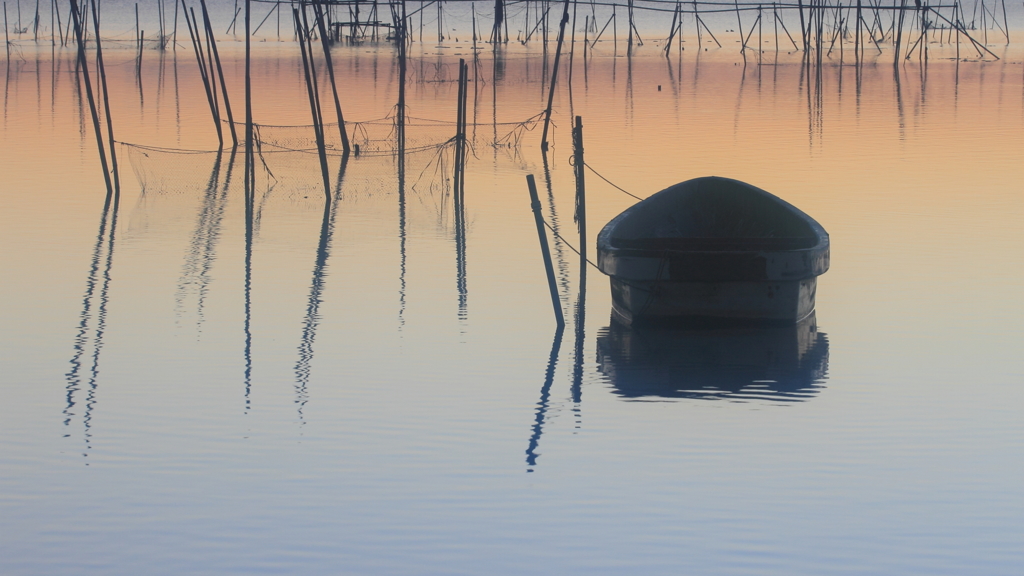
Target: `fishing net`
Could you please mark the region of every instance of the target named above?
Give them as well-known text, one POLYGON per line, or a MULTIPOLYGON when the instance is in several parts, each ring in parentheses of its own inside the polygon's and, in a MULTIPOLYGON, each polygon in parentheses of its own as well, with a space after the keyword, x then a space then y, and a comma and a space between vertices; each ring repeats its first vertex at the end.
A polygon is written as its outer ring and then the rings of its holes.
POLYGON ((165 194, 181 195, 192 194, 209 186, 209 181, 220 156, 224 156, 226 152, 164 148, 123 143, 121 148, 143 190, 158 190, 165 194))
MULTIPOLYGON (((422 192, 426 204, 438 207, 450 196, 454 155, 454 145, 444 145, 436 147, 423 148, 405 155, 401 164, 396 154, 344 157, 340 154, 327 156, 327 176, 332 193, 353 202, 395 194, 401 184, 408 192, 422 192)), ((243 193, 244 154, 242 150, 204 151, 163 148, 122 143, 122 149, 145 195, 197 197, 214 188, 243 193)), ((315 149, 267 149, 261 146, 255 153, 255 200, 258 204, 269 198, 294 204, 320 205, 324 197, 324 178, 319 156, 315 149)))
MULTIPOLYGON (((346 123, 346 131, 353 149, 357 146, 359 155, 393 155, 399 151, 397 118, 393 111, 390 115, 376 119, 346 123)), ((262 151, 317 151, 316 135, 313 125, 286 125, 254 124, 254 137, 262 151)), ((534 129, 541 121, 542 115, 538 114, 523 121, 496 123, 468 123, 467 128, 467 139, 471 145, 510 148, 519 146, 525 133, 534 129)), ((414 153, 436 149, 447 145, 454 141, 456 130, 455 122, 407 116, 405 124, 405 153, 414 153)), ((325 148, 329 155, 341 155, 343 151, 342 136, 337 122, 323 124, 325 148)), ((244 134, 244 124, 236 122, 236 133, 244 134)))
MULTIPOLYGON (((370 179, 376 182, 397 180, 396 171, 400 164, 404 170, 403 183, 410 191, 419 190, 436 197, 439 206, 450 193, 454 166, 456 123, 413 117, 406 117, 404 154, 400 163, 396 117, 392 115, 374 120, 345 123, 355 157, 361 161, 346 163, 347 179, 351 179, 352 169, 378 171, 370 179), (383 162, 365 162, 375 157, 383 162)), ((324 194, 324 178, 312 125, 282 125, 254 124, 256 193, 260 194, 275 190, 275 195, 288 197, 298 201, 318 201, 324 194)), ((166 148, 123 143, 125 153, 142 189, 161 194, 193 193, 209 188, 211 178, 224 180, 221 185, 241 185, 243 150, 204 151, 166 148)), ((541 123, 542 115, 538 114, 523 121, 466 125, 466 136, 471 163, 479 148, 489 146, 516 157, 524 135, 541 123)), ((328 179, 335 189, 342 166, 343 146, 337 122, 324 125, 325 148, 328 158, 328 179)), ((236 132, 244 134, 244 123, 235 123, 236 132)))

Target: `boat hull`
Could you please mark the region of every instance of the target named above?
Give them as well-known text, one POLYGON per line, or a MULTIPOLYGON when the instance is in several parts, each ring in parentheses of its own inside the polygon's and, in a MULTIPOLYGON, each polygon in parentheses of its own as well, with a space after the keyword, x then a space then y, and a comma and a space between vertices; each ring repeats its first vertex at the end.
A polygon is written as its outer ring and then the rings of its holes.
POLYGON ((796 323, 809 316, 815 309, 816 278, 793 281, 725 282, 671 282, 641 281, 610 277, 613 311, 617 320, 626 325, 636 322, 677 322, 711 320, 749 321, 771 323, 796 323))
POLYGON ((777 323, 798 323, 814 311, 818 276, 829 270, 829 236, 815 220, 783 200, 763 190, 736 180, 706 176, 674 185, 629 208, 606 225, 598 237, 598 267, 610 278, 614 315, 623 324, 652 321, 720 320, 777 323))

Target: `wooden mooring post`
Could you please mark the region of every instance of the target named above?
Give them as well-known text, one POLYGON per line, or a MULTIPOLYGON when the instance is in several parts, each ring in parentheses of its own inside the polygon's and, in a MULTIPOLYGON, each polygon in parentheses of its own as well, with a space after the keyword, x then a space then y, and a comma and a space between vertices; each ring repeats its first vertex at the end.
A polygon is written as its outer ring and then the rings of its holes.
POLYGON ((587 261, 586 239, 587 241, 585 186, 585 167, 583 137, 583 126, 581 116, 576 116, 573 131, 573 148, 574 152, 573 161, 576 189, 574 220, 577 224, 580 237, 579 250, 581 261, 581 267, 585 268, 587 261))

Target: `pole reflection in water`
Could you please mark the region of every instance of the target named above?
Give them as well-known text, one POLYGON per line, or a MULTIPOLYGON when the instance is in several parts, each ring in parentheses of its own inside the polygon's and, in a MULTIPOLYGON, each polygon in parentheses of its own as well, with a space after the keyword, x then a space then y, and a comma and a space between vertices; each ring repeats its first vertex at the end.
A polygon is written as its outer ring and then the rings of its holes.
POLYGON ((191 291, 196 293, 197 327, 201 327, 204 320, 204 305, 210 281, 209 272, 216 257, 216 247, 219 240, 227 202, 227 195, 230 183, 231 167, 234 161, 236 148, 232 150, 228 163, 224 185, 220 187, 219 182, 222 160, 222 152, 217 151, 211 174, 204 191, 202 201, 175 297, 177 312, 181 314, 185 300, 191 291))
POLYGON ((560 297, 565 307, 569 298, 569 269, 564 253, 564 248, 560 228, 560 222, 556 208, 554 191, 551 172, 546 151, 542 153, 543 167, 548 204, 550 227, 552 231, 553 260, 557 262, 558 278, 561 293, 560 297))
POLYGON ((316 259, 313 271, 308 300, 298 352, 299 358, 295 366, 296 382, 295 388, 297 409, 299 420, 303 421, 303 409, 308 399, 307 388, 311 370, 311 363, 314 354, 313 347, 320 318, 319 309, 325 279, 325 275, 334 229, 336 215, 341 193, 342 180, 349 157, 346 153, 342 157, 336 187, 333 194, 333 198, 325 202, 316 259))
POLYGON ((101 214, 101 219, 93 250, 83 298, 78 330, 73 342, 73 354, 70 360, 71 369, 66 375, 66 400, 64 425, 69 427, 75 415, 76 395, 82 388, 83 358, 91 347, 89 359, 87 389, 82 418, 85 451, 82 455, 87 457, 91 444, 91 429, 92 413, 95 406, 99 375, 99 364, 106 327, 106 318, 113 259, 119 200, 119 194, 107 194, 101 214))
POLYGON ((537 405, 534 424, 526 453, 527 472, 532 472, 539 455, 537 451, 542 433, 550 397, 550 392, 553 381, 564 329, 564 324, 559 324, 554 336, 545 375, 545 379, 540 391, 540 399, 537 405))
POLYGON ((615 393, 624 399, 690 399, 758 400, 797 402, 813 398, 822 388, 827 375, 829 342, 826 334, 818 331, 815 316, 814 312, 798 324, 786 326, 700 327, 626 327, 614 320, 598 335, 597 344, 599 370, 608 377, 615 393))
POLYGON ((575 338, 574 347, 574 361, 571 391, 571 395, 573 403, 573 413, 576 420, 575 424, 578 429, 581 425, 582 382, 584 373, 583 362, 583 349, 585 337, 586 276, 587 264, 585 257, 581 257, 580 270, 580 284, 578 297, 575 308, 574 317, 575 338))

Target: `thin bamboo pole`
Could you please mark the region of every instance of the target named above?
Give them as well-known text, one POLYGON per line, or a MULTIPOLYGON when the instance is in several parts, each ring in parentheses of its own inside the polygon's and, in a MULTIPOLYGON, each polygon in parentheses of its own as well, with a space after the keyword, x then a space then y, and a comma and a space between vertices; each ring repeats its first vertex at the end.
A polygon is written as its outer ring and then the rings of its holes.
POLYGON ((329 45, 328 35, 324 21, 325 17, 320 2, 314 2, 313 6, 318 26, 333 96, 339 128, 340 136, 343 148, 343 153, 346 155, 350 153, 350 144, 337 88, 329 45))
POLYGON ((557 40, 551 82, 549 89, 548 103, 545 112, 545 119, 541 143, 541 150, 545 152, 548 148, 548 141, 547 139, 552 111, 552 109, 561 50, 564 40, 565 27, 569 20, 569 0, 564 0, 563 13, 560 23, 558 39, 557 40))
POLYGON ((8 3, 4 2, 4 9, 5 31, 5 43, 7 59, 9 65, 10 59, 10 48, 11 44, 9 36, 9 26, 7 12, 7 4, 8 3))
POLYGON ((107 190, 107 202, 109 203, 114 194, 114 190, 108 166, 99 117, 91 81, 88 70, 83 23, 77 0, 70 0, 72 16, 78 47, 78 61, 86 91, 88 101, 105 182, 107 190))
POLYGON ((199 66, 201 78, 205 89, 218 138, 219 148, 223 148, 224 143, 219 111, 215 97, 215 92, 211 88, 206 65, 203 56, 203 51, 199 34, 198 23, 195 19, 195 15, 193 10, 190 18, 189 10, 185 8, 183 13, 196 56, 198 66, 199 66))
POLYGON ((119 196, 120 190, 119 174, 114 136, 105 69, 102 51, 99 18, 96 2, 91 2, 91 9, 96 39, 97 55, 97 67, 99 75, 101 92, 107 131, 107 136, 110 155, 115 197, 119 196))
POLYGON ((325 189, 325 196, 326 202, 330 203, 331 199, 330 190, 330 180, 323 134, 322 119, 318 102, 315 75, 311 60, 311 55, 307 52, 308 25, 300 15, 299 9, 293 6, 293 15, 302 55, 303 68, 311 112, 313 126, 325 189))
POLYGON ((238 146, 238 140, 224 75, 218 50, 205 0, 200 0, 201 8, 204 19, 204 24, 207 36, 208 47, 212 48, 212 52, 218 74, 228 122, 231 132, 233 147, 238 146))

